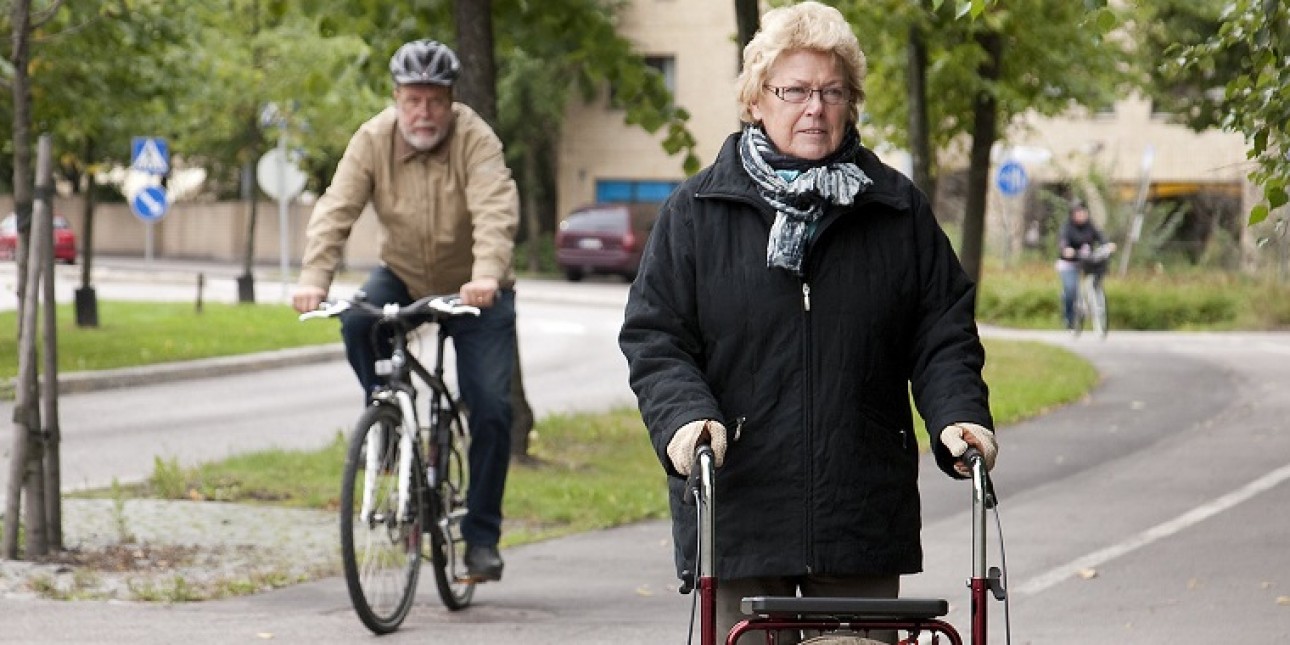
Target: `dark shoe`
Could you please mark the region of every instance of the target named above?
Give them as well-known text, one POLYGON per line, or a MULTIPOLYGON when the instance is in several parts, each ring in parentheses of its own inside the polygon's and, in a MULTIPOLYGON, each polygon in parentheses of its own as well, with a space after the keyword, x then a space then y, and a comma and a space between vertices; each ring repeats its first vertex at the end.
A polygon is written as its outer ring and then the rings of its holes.
POLYGON ((468 578, 475 582, 497 581, 501 579, 504 563, 496 546, 486 546, 468 545, 464 559, 468 578))

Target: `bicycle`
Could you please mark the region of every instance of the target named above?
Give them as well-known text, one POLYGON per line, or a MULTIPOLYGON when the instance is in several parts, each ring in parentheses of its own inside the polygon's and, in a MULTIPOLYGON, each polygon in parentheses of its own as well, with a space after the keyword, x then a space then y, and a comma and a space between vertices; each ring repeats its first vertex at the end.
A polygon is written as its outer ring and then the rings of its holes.
POLYGON ((1087 323, 1091 323, 1094 332, 1104 338, 1108 332, 1108 311, 1105 293, 1102 285, 1109 263, 1109 259, 1115 248, 1114 244, 1107 243, 1098 245, 1086 252, 1082 249, 1078 260, 1080 273, 1075 300, 1073 332, 1077 335, 1081 333, 1087 323))
POLYGON ((409 613, 415 595, 427 534, 438 594, 448 610, 464 610, 472 601, 476 582, 467 576, 464 563, 466 544, 459 529, 466 512, 466 497, 469 484, 469 435, 462 409, 444 381, 445 320, 459 316, 481 314, 478 308, 461 304, 457 296, 428 296, 402 308, 396 304, 377 306, 365 301, 361 292, 353 298, 324 302, 318 310, 301 314, 300 320, 335 317, 345 312, 378 318, 377 326, 391 329, 393 348, 390 358, 376 362, 376 371, 387 383, 372 393, 350 439, 343 475, 340 503, 340 528, 343 568, 350 599, 362 623, 377 635, 395 632, 409 613), (408 336, 426 321, 438 325, 437 350, 432 368, 426 369, 408 349, 408 336), (429 390, 428 415, 423 421, 418 415, 415 376, 429 390))
MULTIPOLYGON (((896 630, 905 634, 899 645, 914 645, 925 642, 938 643, 943 635, 951 645, 964 645, 963 636, 943 618, 949 611, 949 602, 943 599, 905 598, 768 597, 759 596, 742 599, 741 609, 748 618, 736 623, 722 641, 717 640, 716 626, 715 527, 716 504, 715 485, 715 458, 709 444, 701 443, 696 449, 694 470, 689 480, 688 492, 697 507, 698 527, 697 559, 701 645, 734 645, 745 632, 763 631, 767 645, 777 642, 778 630, 815 630, 824 633, 839 631, 864 634, 871 630, 896 630)), ((973 565, 969 582, 971 610, 970 645, 986 645, 988 628, 987 591, 997 600, 1005 602, 1005 620, 1007 616, 1006 577, 1000 526, 1000 567, 988 567, 986 510, 993 509, 998 522, 995 494, 982 455, 970 446, 960 459, 971 470, 973 494, 972 513, 973 565)), ((681 593, 692 593, 697 582, 689 578, 681 588, 681 593)))

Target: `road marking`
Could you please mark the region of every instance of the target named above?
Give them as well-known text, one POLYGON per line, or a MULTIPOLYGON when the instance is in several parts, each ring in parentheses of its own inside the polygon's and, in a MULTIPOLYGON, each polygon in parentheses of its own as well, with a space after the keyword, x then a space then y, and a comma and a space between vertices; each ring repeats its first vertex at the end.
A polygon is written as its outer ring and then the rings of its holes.
POLYGON ((580 323, 563 321, 548 319, 538 319, 531 322, 532 326, 537 328, 540 332, 553 335, 582 336, 588 334, 588 329, 587 325, 580 323))
POLYGON ((1290 463, 1234 491, 1191 510, 1177 517, 1149 529, 1129 539, 1054 568, 1045 573, 1026 581, 1013 590, 1018 594, 1029 595, 1040 593, 1072 577, 1081 570, 1096 567, 1159 540, 1173 535, 1212 516, 1242 503, 1258 494, 1271 489, 1290 478, 1290 463))

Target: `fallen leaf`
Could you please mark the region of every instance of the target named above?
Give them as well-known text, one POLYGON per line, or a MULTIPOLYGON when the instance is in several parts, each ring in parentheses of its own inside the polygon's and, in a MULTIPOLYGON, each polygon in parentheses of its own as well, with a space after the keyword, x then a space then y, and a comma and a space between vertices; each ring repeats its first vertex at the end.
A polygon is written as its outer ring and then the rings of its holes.
POLYGON ((270 640, 274 638, 273 633, 267 632, 260 632, 255 635, 262 640, 270 640))
POLYGON ((1098 572, 1092 568, 1086 568, 1078 571, 1077 574, 1081 579, 1087 580, 1095 578, 1098 576, 1098 572))
POLYGON ((637 595, 642 596, 649 597, 654 595, 654 592, 650 589, 649 585, 641 585, 636 588, 637 595))
POLYGON ((1188 580, 1187 587, 1189 590, 1193 590, 1199 587, 1201 582, 1196 578, 1192 578, 1188 580))
POLYGON ((1282 606, 1290 606, 1290 596, 1279 596, 1276 601, 1277 605, 1282 606))

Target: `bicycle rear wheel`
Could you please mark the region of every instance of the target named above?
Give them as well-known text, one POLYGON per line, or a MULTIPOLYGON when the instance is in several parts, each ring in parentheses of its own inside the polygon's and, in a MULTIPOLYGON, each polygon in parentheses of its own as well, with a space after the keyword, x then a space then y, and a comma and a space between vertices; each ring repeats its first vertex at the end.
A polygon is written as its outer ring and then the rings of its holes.
POLYGON ((430 558, 434 568, 437 589, 445 607, 454 611, 466 608, 473 599, 475 583, 466 576, 464 560, 466 543, 461 531, 461 524, 467 512, 466 499, 469 483, 469 435, 460 416, 450 408, 446 406, 438 412, 439 425, 431 441, 431 463, 436 463, 436 474, 430 493, 431 510, 430 519, 430 558))
POLYGON ((376 634, 386 634, 398 629, 412 606, 419 574, 423 532, 420 512, 423 488, 417 480, 421 468, 414 452, 408 506, 400 510, 398 500, 398 468, 401 450, 398 439, 401 432, 402 415, 396 407, 389 405, 372 405, 365 410, 357 423, 350 445, 344 470, 340 506, 341 544, 345 579, 353 606, 363 624, 376 634))

